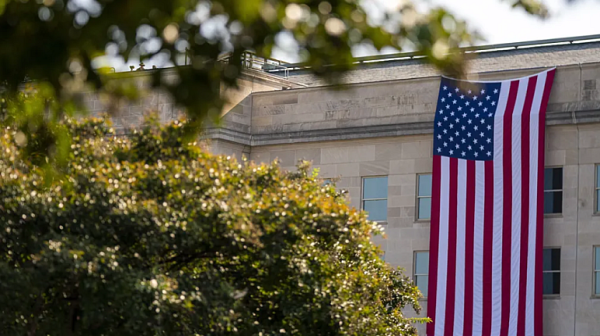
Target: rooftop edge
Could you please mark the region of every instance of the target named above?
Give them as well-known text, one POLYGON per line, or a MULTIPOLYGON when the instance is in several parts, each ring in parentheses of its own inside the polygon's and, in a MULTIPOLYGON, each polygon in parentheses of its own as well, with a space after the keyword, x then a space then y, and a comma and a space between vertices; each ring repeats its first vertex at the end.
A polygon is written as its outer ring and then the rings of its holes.
MULTIPOLYGON (((565 45, 577 43, 583 43, 596 42, 600 41, 600 33, 593 35, 589 35, 569 37, 537 40, 517 42, 496 44, 477 46, 471 46, 460 48, 464 53, 477 53, 510 50, 558 45, 565 45)), ((399 61, 419 59, 425 57, 419 52, 400 52, 400 53, 377 55, 358 57, 355 58, 354 64, 359 64, 379 62, 399 61)), ((310 68, 302 63, 284 63, 280 65, 287 67, 286 71, 293 70, 300 70, 310 68)), ((278 72, 283 70, 275 69, 268 72, 278 72)))

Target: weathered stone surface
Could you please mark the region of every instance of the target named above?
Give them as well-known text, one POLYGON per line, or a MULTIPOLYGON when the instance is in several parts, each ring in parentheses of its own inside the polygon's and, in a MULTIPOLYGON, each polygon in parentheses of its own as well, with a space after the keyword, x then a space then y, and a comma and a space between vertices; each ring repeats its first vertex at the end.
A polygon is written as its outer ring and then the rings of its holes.
MULTIPOLYGON (((471 62, 469 69, 474 73, 479 73, 480 77, 487 79, 488 73, 493 75, 503 70, 509 78, 515 73, 524 71, 521 69, 529 69, 534 72, 538 68, 580 64, 584 66, 588 63, 599 62, 598 53, 600 49, 600 42, 590 42, 592 43, 569 44, 529 48, 494 51, 477 54, 475 59, 471 62)), ((402 79, 419 78, 440 75, 434 68, 417 60, 410 60, 406 61, 391 61, 363 64, 356 70, 344 75, 345 83, 362 83, 367 82, 390 81, 402 79)), ((313 86, 325 85, 325 82, 303 71, 293 71, 289 73, 291 80, 313 86)))
MULTIPOLYGON (((387 240, 377 236, 374 241, 385 251, 385 260, 392 265, 405 268, 408 275, 413 274, 413 252, 429 250, 429 221, 415 220, 417 174, 432 173, 432 129, 439 79, 435 70, 416 61, 401 61, 364 65, 346 75, 346 80, 353 84, 342 90, 325 87, 298 88, 282 91, 285 79, 261 78, 245 79, 240 90, 226 92, 236 102, 230 105, 222 127, 207 129, 204 135, 212 151, 219 154, 244 156, 255 162, 270 162, 278 158, 283 169, 294 170, 299 159, 311 161, 321 177, 338 180, 335 187, 348 191, 349 205, 361 208, 363 176, 388 176, 387 240)), ((546 166, 563 166, 563 214, 544 216, 544 246, 561 248, 561 293, 559 297, 544 300, 544 335, 600 335, 600 301, 592 295, 593 283, 594 246, 600 246, 600 215, 596 206, 597 168, 600 160, 600 42, 594 42, 482 53, 469 67, 482 80, 507 79, 530 75, 548 67, 559 66, 548 106, 545 155, 546 166)), ((182 112, 162 93, 154 93, 131 105, 119 106, 114 119, 115 127, 122 129, 138 125, 148 111, 158 109, 161 120, 165 122, 182 116, 182 112)), ((106 107, 97 95, 90 93, 85 103, 93 115, 99 115, 106 107)), ((319 81, 308 75, 292 72, 289 83, 295 81, 320 85, 319 81)), ((148 82, 139 78, 139 86, 148 82)))

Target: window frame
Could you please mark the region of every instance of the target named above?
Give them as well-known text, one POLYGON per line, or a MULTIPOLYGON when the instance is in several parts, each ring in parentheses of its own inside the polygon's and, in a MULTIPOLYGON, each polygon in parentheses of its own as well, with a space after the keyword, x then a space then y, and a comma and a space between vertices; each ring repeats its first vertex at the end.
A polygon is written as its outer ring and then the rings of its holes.
MULTIPOLYGON (((361 178, 360 197, 360 207, 362 211, 365 211, 365 206, 364 208, 365 201, 373 201, 384 200, 389 201, 389 175, 375 175, 371 176, 362 176, 361 178), (373 179, 375 178, 387 178, 388 182, 388 187, 387 185, 388 190, 386 194, 387 198, 368 198, 366 199, 364 198, 365 180, 369 179, 373 179)), ((387 210, 387 206, 386 204, 386 209, 385 220, 380 221, 372 220, 370 220, 379 223, 387 223, 388 219, 387 210)))
POLYGON ((600 293, 596 294, 596 277, 600 275, 600 268, 596 269, 596 249, 600 249, 600 245, 593 245, 592 248, 593 257, 592 258, 592 298, 600 298, 600 293))
POLYGON ((431 220, 431 208, 430 211, 429 218, 419 218, 420 204, 420 199, 425 198, 433 199, 432 198, 432 191, 431 189, 430 195, 428 196, 420 196, 419 193, 419 182, 420 177, 426 175, 430 175, 432 179, 432 183, 433 184, 433 179, 432 173, 419 173, 417 174, 416 175, 416 183, 415 204, 415 222, 430 222, 431 220))
POLYGON ((562 189, 552 189, 548 190, 544 189, 543 191, 544 199, 543 198, 544 206, 544 210, 545 208, 545 196, 547 192, 561 192, 563 193, 561 199, 561 212, 555 212, 547 213, 544 211, 543 215, 546 217, 561 216, 563 215, 564 207, 564 166, 557 165, 555 166, 544 166, 544 185, 545 183, 545 170, 548 169, 553 169, 560 168, 562 171, 562 189))
MULTIPOLYGON (((429 272, 428 274, 429 269, 428 269, 426 274, 417 274, 416 266, 417 260, 417 254, 420 253, 427 253, 429 259, 430 254, 430 250, 416 250, 414 251, 413 252, 413 274, 412 278, 414 286, 416 286, 417 282, 417 276, 427 276, 428 281, 429 279, 429 272)), ((424 295, 424 294, 419 288, 419 290, 423 296, 422 299, 427 299, 427 295, 424 295)), ((427 283, 429 284, 429 280, 427 283)), ((427 289, 427 293, 428 295, 428 291, 427 289)))
MULTIPOLYGON (((556 298, 560 297, 561 293, 562 281, 562 247, 558 246, 544 246, 542 249, 542 254, 544 250, 549 249, 553 250, 554 249, 558 249, 559 251, 560 256, 561 266, 559 270, 543 270, 542 268, 542 281, 543 283, 544 274, 547 273, 559 273, 559 277, 561 282, 561 286, 559 288, 559 292, 558 294, 542 294, 545 299, 546 298, 556 298)), ((542 264, 543 262, 543 255, 542 256, 542 264)), ((542 293, 543 293, 543 286, 542 288, 542 293)))
POLYGON ((594 214, 600 214, 600 208, 598 202, 600 201, 598 197, 598 194, 600 190, 600 180, 598 179, 598 175, 600 167, 600 163, 594 164, 594 214))

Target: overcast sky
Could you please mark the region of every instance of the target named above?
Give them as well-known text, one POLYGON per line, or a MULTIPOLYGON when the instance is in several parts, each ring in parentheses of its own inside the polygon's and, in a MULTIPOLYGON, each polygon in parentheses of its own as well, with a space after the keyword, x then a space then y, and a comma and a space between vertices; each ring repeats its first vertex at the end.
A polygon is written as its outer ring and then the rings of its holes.
POLYGON ((600 0, 580 0, 570 3, 565 0, 548 0, 542 1, 550 8, 551 18, 544 20, 535 18, 521 10, 511 8, 507 1, 491 0, 435 0, 434 2, 445 6, 458 17, 467 21, 471 26, 479 31, 487 39, 487 43, 501 43, 574 36, 596 34, 600 33, 600 0))
MULTIPOLYGON (((550 9, 551 17, 545 20, 538 19, 526 13, 520 9, 513 9, 508 1, 493 0, 413 0, 413 3, 421 5, 421 10, 429 6, 444 6, 457 17, 466 21, 472 29, 476 30, 486 39, 477 44, 493 44, 585 35, 600 34, 600 0, 578 0, 570 3, 566 0, 547 0, 543 1, 550 9)), ((393 8, 397 6, 402 0, 365 0, 366 2, 373 1, 376 5, 393 8)), ((278 50, 272 57, 288 61, 295 61, 294 56, 278 50)), ((366 47, 355 51, 355 56, 366 56, 376 52, 366 47)))
MULTIPOLYGON (((466 21, 470 27, 480 33, 485 39, 477 44, 493 44, 596 34, 600 34, 600 0, 577 0, 570 2, 566 0, 543 0, 550 10, 550 18, 542 20, 532 16, 519 9, 510 8, 510 1, 502 0, 412 0, 421 11, 434 6, 443 6, 457 17, 466 21)), ((282 47, 275 49, 271 57, 290 62, 296 62, 300 60, 292 39, 282 34, 276 40, 282 47)), ((377 8, 384 8, 395 9, 403 0, 363 0, 368 13, 374 18, 378 12, 377 8)), ((140 62, 133 58, 126 64, 122 58, 106 57, 99 63, 115 67, 119 71, 128 71, 130 65, 136 66, 140 62)), ((355 57, 371 55, 378 52, 372 48, 361 47, 354 50, 355 57)), ((162 61, 158 58, 146 61, 147 68, 155 64, 159 66, 170 66, 169 62, 162 61)), ((384 49, 383 53, 392 53, 397 51, 384 49)))

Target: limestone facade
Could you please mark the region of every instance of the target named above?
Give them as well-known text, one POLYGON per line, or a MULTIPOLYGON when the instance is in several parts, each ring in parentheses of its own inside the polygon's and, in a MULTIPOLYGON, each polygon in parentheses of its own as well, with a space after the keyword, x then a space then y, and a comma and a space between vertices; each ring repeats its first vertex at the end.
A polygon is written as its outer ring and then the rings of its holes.
MULTIPOLYGON (((323 178, 339 178, 335 187, 348 190, 350 205, 361 208, 362 182, 365 177, 388 176, 387 218, 384 222, 387 238, 374 238, 385 253, 385 260, 392 265, 404 268, 408 275, 413 275, 413 252, 429 250, 429 221, 416 219, 417 175, 432 172, 432 133, 434 112, 440 78, 427 67, 410 61, 405 65, 397 61, 394 66, 367 67, 358 69, 348 75, 352 83, 342 88, 315 85, 318 81, 305 74, 292 75, 286 80, 314 84, 307 88, 298 87, 281 91, 282 83, 259 89, 250 89, 226 115, 224 127, 211 129, 207 133, 215 153, 242 156, 257 162, 270 162, 277 159, 284 168, 292 170, 299 159, 310 160, 323 178), (378 80, 377 72, 386 72, 385 80, 378 80)), ((547 66, 558 66, 548 108, 546 139, 546 167, 563 167, 563 186, 562 213, 545 216, 543 245, 561 249, 560 294, 544 298, 544 336, 585 336, 600 335, 600 297, 594 296, 594 246, 600 246, 600 215, 596 206, 597 170, 600 163, 600 43, 593 42, 579 45, 546 47, 540 49, 488 52, 474 66, 479 78, 485 80, 516 78, 538 72, 547 66)), ((163 109, 160 94, 152 102, 163 109)), ((170 110, 165 107, 166 120, 170 110)))
MULTIPOLYGON (((339 178, 336 187, 348 190, 351 205, 360 209, 363 177, 388 176, 386 239, 375 238, 385 252, 385 260, 392 265, 404 268, 409 275, 413 275, 414 251, 429 251, 429 222, 416 219, 417 175, 432 172, 432 127, 439 77, 413 79, 353 84, 341 91, 321 87, 280 92, 257 93, 253 95, 251 128, 255 143, 251 145, 250 159, 259 162, 267 162, 277 159, 289 170, 300 159, 310 160, 324 178, 339 178)), ((548 215, 545 219, 544 246, 561 248, 560 296, 549 296, 544 299, 544 336, 586 335, 600 335, 600 298, 593 296, 593 280, 594 246, 600 245, 600 217, 596 210, 596 170, 600 160, 600 98, 595 88, 600 79, 600 63, 562 66, 558 68, 548 111, 546 142, 546 167, 563 167, 563 212, 558 215, 548 215)), ((502 71, 480 75, 482 79, 517 78, 540 70, 502 71)), ((422 301, 423 307, 426 312, 426 302, 422 301)))

